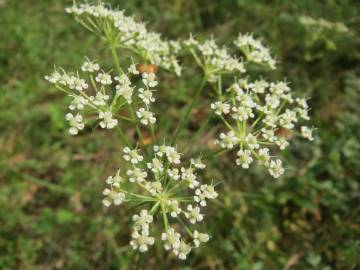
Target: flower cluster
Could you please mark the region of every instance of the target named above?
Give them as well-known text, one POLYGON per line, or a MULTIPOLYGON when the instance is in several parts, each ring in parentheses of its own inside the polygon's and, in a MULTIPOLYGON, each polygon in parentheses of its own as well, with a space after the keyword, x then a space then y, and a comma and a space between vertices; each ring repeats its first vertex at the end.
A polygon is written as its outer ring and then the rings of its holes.
POLYGON ((218 46, 213 38, 200 42, 191 35, 189 39, 184 41, 183 43, 190 51, 193 55, 197 62, 203 69, 209 81, 213 81, 216 80, 216 76, 223 74, 236 73, 242 73, 246 72, 243 61, 230 54, 225 46, 221 47, 218 46))
POLYGON ((128 166, 125 174, 121 177, 119 169, 115 176, 110 176, 105 182, 110 186, 103 190, 104 197, 103 204, 108 207, 112 204, 119 205, 123 202, 141 203, 148 206, 133 216, 133 231, 130 243, 133 249, 143 252, 148 250, 149 246, 154 245, 155 239, 151 234, 151 230, 156 214, 163 222, 164 229, 160 237, 166 250, 171 250, 180 259, 184 260, 192 249, 209 240, 209 235, 189 228, 205 219, 201 209, 206 206, 208 200, 215 199, 218 195, 212 184, 201 184, 196 171, 206 168, 200 158, 191 160, 188 166, 181 166, 181 156, 174 147, 163 145, 153 147, 154 153, 152 159, 146 161, 137 148, 132 149, 128 147, 123 149, 123 157, 128 166), (183 229, 176 232, 175 228, 183 229), (181 234, 186 233, 188 237, 181 234))
POLYGON ((322 18, 316 19, 309 16, 307 16, 303 15, 298 17, 300 23, 306 27, 309 31, 317 32, 326 31, 324 30, 332 32, 330 33, 334 33, 334 32, 343 34, 345 33, 349 33, 350 31, 343 22, 331 22, 322 18))
POLYGON ((254 38, 253 35, 249 34, 239 34, 238 38, 234 41, 234 43, 242 52, 246 57, 246 60, 250 62, 254 62, 258 64, 264 64, 268 65, 271 69, 275 69, 275 65, 276 63, 275 59, 273 59, 268 48, 264 46, 260 40, 254 38))
POLYGON ((96 62, 86 59, 82 66, 80 72, 72 73, 68 73, 62 69, 57 69, 50 75, 44 78, 67 94, 72 98, 69 108, 72 112, 66 113, 66 119, 70 124, 69 133, 76 136, 80 130, 84 129, 85 125, 81 112, 90 116, 95 114, 100 127, 106 129, 111 129, 118 125, 118 121, 117 117, 133 121, 137 120, 123 116, 124 112, 123 109, 130 108, 135 99, 140 106, 136 112, 139 122, 144 125, 153 124, 157 121, 150 109, 150 104, 155 101, 153 94, 154 88, 158 83, 154 73, 142 73, 142 84, 138 87, 131 82, 130 78, 135 75, 139 75, 133 63, 129 68, 129 72, 112 78, 111 74, 100 70, 100 66, 96 62))
POLYGON ((117 47, 128 49, 140 56, 145 63, 151 63, 173 71, 179 76, 181 75, 181 67, 178 62, 176 56, 180 48, 178 41, 166 41, 161 38, 160 34, 154 32, 148 31, 145 24, 141 22, 136 22, 133 17, 127 16, 125 15, 123 10, 114 10, 109 8, 104 4, 100 2, 94 5, 86 4, 74 5, 66 9, 67 12, 75 15, 80 22, 88 29, 92 31, 97 32, 117 47))
MULTIPOLYGON (((283 150, 289 145, 287 138, 283 135, 281 131, 292 132, 300 121, 309 120, 308 112, 309 110, 308 104, 304 98, 294 98, 290 88, 286 82, 268 82, 264 80, 259 80, 251 82, 243 78, 230 86, 224 94, 219 97, 220 100, 211 104, 211 107, 217 115, 221 118, 228 130, 220 134, 220 139, 216 141, 222 148, 227 149, 237 148, 237 156, 236 163, 246 170, 255 159, 261 164, 267 167, 269 172, 275 179, 285 172, 281 160, 273 157, 270 153, 270 148, 275 146, 283 150)), ((313 141, 312 128, 305 126, 301 126, 300 133, 303 137, 313 141)))

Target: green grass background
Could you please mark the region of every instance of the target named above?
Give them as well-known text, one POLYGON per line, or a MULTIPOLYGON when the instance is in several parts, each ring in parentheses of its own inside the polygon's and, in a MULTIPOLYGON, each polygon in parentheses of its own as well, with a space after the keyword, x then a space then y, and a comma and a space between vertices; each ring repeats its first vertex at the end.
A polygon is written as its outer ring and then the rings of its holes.
MULTIPOLYGON (((353 0, 303 0, 299 1, 205 0, 125 0, 109 2, 148 22, 150 28, 163 33, 168 38, 187 38, 189 31, 208 38, 211 34, 225 44, 239 33, 253 32, 271 47, 279 62, 277 71, 268 75, 275 79, 286 77, 296 93, 310 96, 312 123, 317 129, 315 143, 294 140, 290 149, 284 152, 287 169, 286 176, 276 181, 259 168, 245 171, 235 168, 231 156, 224 156, 221 163, 214 158, 207 173, 209 178, 221 179, 220 196, 208 212, 206 228, 212 236, 211 242, 194 251, 187 261, 181 262, 163 253, 160 247, 154 248, 142 258, 140 269, 322 269, 359 269, 360 265, 360 56, 360 2, 353 0), (351 30, 351 35, 340 35, 330 31, 319 36, 308 32, 298 23, 297 15, 306 15, 345 23, 351 30)), ((63 10, 72 1, 52 0, 0 0, 0 270, 19 269, 133 269, 138 258, 128 246, 130 216, 134 210, 125 206, 106 210, 101 203, 104 179, 114 171, 121 159, 121 147, 116 137, 105 131, 88 132, 76 137, 69 137, 64 116, 68 102, 67 97, 52 88, 43 78, 51 72, 54 64, 70 69, 80 65, 85 55, 110 62, 109 56, 99 39, 81 27, 63 10)), ((159 125, 173 127, 179 118, 178 113, 198 81, 191 74, 199 71, 191 69, 186 72, 190 79, 183 83, 167 75, 162 76, 157 112, 163 112, 159 125)), ((196 129, 209 105, 210 93, 205 93, 192 118, 188 132, 196 129)), ((212 118, 209 130, 201 136, 196 144, 206 144, 219 128, 217 121, 212 118)), ((181 143, 186 143, 185 135, 181 143)))

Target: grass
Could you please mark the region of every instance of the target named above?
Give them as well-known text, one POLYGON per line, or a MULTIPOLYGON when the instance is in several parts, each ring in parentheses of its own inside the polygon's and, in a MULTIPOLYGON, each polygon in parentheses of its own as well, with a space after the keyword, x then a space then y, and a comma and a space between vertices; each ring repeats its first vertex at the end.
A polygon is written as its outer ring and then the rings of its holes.
MULTIPOLYGON (((198 249, 184 264, 164 254, 158 246, 140 260, 129 248, 129 208, 104 209, 101 204, 104 179, 119 165, 121 148, 115 135, 97 130, 78 137, 68 137, 64 116, 68 99, 46 83, 42 77, 51 71, 54 63, 66 67, 79 66, 85 55, 110 59, 101 42, 64 13, 64 9, 71 1, 40 0, 36 1, 2 1, 0 6, 0 63, 0 269, 132 269, 138 261, 142 269, 353 269, 359 268, 360 240, 359 200, 360 158, 359 119, 360 86, 359 19, 360 5, 355 1, 271 1, 230 0, 216 1, 155 0, 143 1, 110 1, 140 18, 148 21, 151 28, 164 33, 168 38, 187 37, 189 31, 202 36, 212 35, 224 42, 242 32, 254 32, 271 46, 280 63, 278 72, 269 74, 273 79, 288 78, 296 92, 311 96, 312 122, 317 128, 317 138, 314 144, 296 140, 291 148, 284 153, 288 169, 285 177, 275 181, 269 178, 261 168, 254 168, 250 172, 234 171, 230 156, 224 156, 220 164, 212 157, 213 166, 207 172, 207 177, 221 180, 221 195, 208 214, 207 230, 213 236, 210 243, 198 249), (308 33, 297 23, 296 16, 302 14, 343 22, 354 32, 351 36, 338 36, 330 32, 311 44, 308 33), (327 48, 328 42, 333 42, 337 48, 327 48)), ((195 80, 180 83, 173 77, 164 74, 157 111, 166 113, 158 124, 170 132, 175 129, 179 110, 187 101, 187 94, 201 83, 195 80)), ((200 105, 191 118, 188 133, 198 130, 209 105, 209 93, 204 91, 200 105)), ((218 122, 211 118, 208 131, 197 138, 192 147, 208 143, 218 130, 218 122)), ((186 135, 182 137, 182 144, 187 144, 186 135)), ((186 70, 188 75, 198 71, 186 70)))

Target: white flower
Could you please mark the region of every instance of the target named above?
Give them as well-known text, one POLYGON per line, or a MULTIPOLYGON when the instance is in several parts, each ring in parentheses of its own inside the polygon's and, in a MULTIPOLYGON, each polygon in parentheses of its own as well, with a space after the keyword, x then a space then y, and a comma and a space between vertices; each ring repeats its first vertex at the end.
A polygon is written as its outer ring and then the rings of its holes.
POLYGON ((225 133, 221 133, 219 137, 220 137, 220 141, 215 141, 215 143, 220 144, 221 147, 223 148, 232 149, 234 146, 236 144, 240 141, 233 131, 231 131, 226 134, 225 133))
POLYGON ((229 104, 218 101, 216 102, 211 104, 211 109, 215 110, 215 114, 219 115, 224 114, 228 114, 230 111, 230 106, 229 104))
POLYGON ((59 72, 56 71, 54 72, 49 76, 47 75, 46 74, 45 79, 51 83, 55 84, 59 82, 61 80, 62 76, 59 72))
POLYGON ((99 70, 100 68, 98 64, 88 60, 86 61, 85 61, 81 67, 81 69, 82 71, 92 73, 99 70))
POLYGON ((181 179, 189 183, 189 188, 194 189, 197 185, 198 187, 199 183, 196 179, 196 175, 194 173, 193 168, 190 168, 192 167, 185 169, 187 168, 182 167, 181 169, 182 175, 181 174, 181 179))
POLYGON ((203 207, 207 205, 206 203, 206 199, 215 199, 218 195, 219 194, 215 191, 214 186, 210 185, 201 185, 201 187, 195 191, 195 193, 194 200, 200 204, 200 206, 204 206, 203 207))
POLYGON ((122 96, 124 97, 126 101, 130 104, 132 103, 133 87, 131 87, 131 82, 129 78, 124 73, 123 75, 119 77, 115 77, 115 81, 116 80, 120 83, 115 86, 116 92, 117 95, 122 96))
POLYGON ((175 180, 179 180, 180 177, 179 170, 178 168, 173 168, 168 170, 168 175, 171 179, 175 180))
POLYGON ((279 146, 280 150, 284 150, 288 145, 289 147, 289 143, 288 140, 287 142, 285 138, 281 137, 280 137, 274 142, 279 146))
POLYGON ((171 199, 173 200, 167 200, 167 206, 169 209, 171 217, 175 217, 174 218, 178 216, 181 212, 181 208, 179 206, 179 202, 175 199, 171 199))
POLYGON ((155 87, 156 85, 157 87, 158 82, 156 81, 156 77, 154 73, 148 73, 144 72, 142 75, 142 80, 144 84, 145 85, 150 87, 151 88, 155 87))
POLYGON ((269 86, 269 83, 263 80, 256 80, 255 82, 251 84, 251 88, 253 92, 260 94, 263 94, 265 92, 266 88, 270 87, 269 86))
POLYGON ((79 96, 73 96, 72 95, 73 99, 70 105, 69 104, 69 108, 70 110, 74 110, 76 109, 80 110, 84 108, 84 104, 85 106, 88 102, 89 101, 84 98, 85 97, 79 96))
POLYGON ((165 154, 167 153, 169 146, 167 146, 164 144, 160 146, 156 145, 153 147, 154 151, 157 156, 161 157, 165 154))
POLYGON ((157 158, 153 158, 151 163, 147 163, 147 167, 154 173, 161 173, 164 169, 162 162, 157 158))
POLYGON ((233 113, 232 114, 232 118, 233 118, 240 121, 244 121, 254 117, 254 114, 251 108, 249 107, 233 107, 232 109, 233 113))
POLYGON ((75 117, 73 114, 69 113, 67 113, 66 116, 66 120, 69 121, 70 128, 69 129, 69 133, 72 135, 77 135, 79 130, 83 130, 84 129, 84 125, 82 117, 80 114, 76 114, 75 117))
POLYGON ((147 176, 147 172, 144 171, 138 168, 134 168, 133 170, 129 169, 127 172, 127 174, 129 177, 129 181, 131 182, 135 182, 139 183, 144 182, 147 176))
POLYGON ((209 241, 210 237, 209 235, 204 233, 199 233, 196 229, 193 234, 194 238, 193 242, 194 242, 195 247, 199 247, 200 243, 205 243, 209 241))
POLYGON ((80 91, 84 90, 88 88, 88 84, 85 81, 85 80, 75 76, 71 76, 67 81, 67 85, 68 85, 70 89, 74 89, 80 91))
POLYGON ((257 141, 257 139, 253 134, 249 133, 245 138, 245 142, 246 142, 248 147, 251 149, 258 149, 260 146, 257 141))
POLYGON ((128 67, 128 72, 133 73, 131 74, 138 75, 139 73, 139 71, 137 69, 135 64, 131 64, 129 68, 128 67))
POLYGON ((144 125, 148 125, 149 123, 154 124, 156 122, 156 118, 154 117, 154 113, 151 112, 143 108, 140 108, 136 113, 137 117, 141 120, 139 121, 144 125))
POLYGON ((98 116, 100 120, 101 118, 102 120, 99 124, 101 128, 105 128, 110 129, 114 128, 118 123, 118 120, 113 118, 112 115, 113 114, 109 111, 105 111, 107 112, 100 112, 98 116))
POLYGON ((270 129, 262 128, 261 131, 262 133, 262 137, 270 142, 274 142, 277 138, 274 133, 274 130, 270 129))
POLYGON ((251 155, 251 151, 247 150, 244 150, 240 149, 237 153, 237 154, 239 158, 235 160, 237 165, 241 165, 243 169, 248 169, 250 164, 253 162, 253 159, 251 155))
POLYGON ((185 260, 187 256, 190 252, 191 250, 191 246, 187 244, 187 243, 182 240, 181 239, 179 246, 175 249, 173 249, 174 254, 180 259, 183 260, 185 260))
POLYGON ((115 176, 110 176, 106 179, 106 183, 112 186, 112 187, 116 187, 119 188, 121 183, 125 180, 120 176, 120 170, 118 170, 115 176))
POLYGON ((263 164, 267 164, 267 163, 270 159, 269 149, 267 148, 261 148, 263 149, 259 149, 258 153, 259 157, 259 161, 263 164))
POLYGON ((137 230, 148 231, 149 227, 149 224, 153 222, 153 216, 149 214, 147 210, 143 209, 144 210, 141 210, 139 215, 135 214, 136 215, 133 215, 132 219, 134 222, 134 229, 137 230))
POLYGON ((160 181, 155 181, 153 182, 146 182, 145 187, 149 193, 150 192, 152 195, 156 195, 159 194, 163 191, 163 187, 160 181))
POLYGON ((130 244, 134 250, 137 249, 141 252, 144 252, 148 250, 148 246, 154 244, 155 240, 154 238, 149 236, 148 233, 148 231, 141 231, 141 233, 137 232, 139 231, 134 231, 132 235, 132 239, 134 239, 130 241, 130 244))
POLYGON ((100 92, 97 92, 95 97, 91 96, 90 98, 93 104, 97 106, 104 106, 106 105, 106 101, 109 100, 109 96, 100 92))
POLYGON ((308 128, 310 127, 305 126, 301 126, 301 133, 302 137, 303 137, 311 141, 315 140, 314 139, 312 133, 312 129, 308 128))
POLYGON ((121 192, 116 192, 116 191, 105 188, 103 192, 103 195, 106 196, 102 201, 104 206, 109 207, 112 203, 115 205, 120 205, 125 199, 125 194, 121 192))
POLYGON ((142 98, 142 100, 145 104, 149 105, 150 103, 155 101, 155 99, 152 94, 152 91, 148 90, 143 90, 145 89, 141 88, 137 91, 139 91, 139 95, 138 95, 141 100, 142 98))
POLYGON ((304 109, 308 109, 309 108, 307 102, 305 98, 297 98, 296 97, 295 102, 299 105, 304 109))
POLYGON ((282 166, 282 161, 279 159, 275 160, 277 161, 271 160, 270 162, 268 166, 269 166, 269 168, 268 170, 270 174, 271 175, 275 178, 277 178, 281 176, 284 172, 284 170, 282 166))
POLYGON ((175 164, 179 164, 180 162, 180 155, 176 150, 174 147, 167 147, 166 150, 166 155, 169 162, 175 164))
POLYGON ((112 80, 110 75, 104 72, 100 73, 96 76, 95 80, 103 85, 108 85, 112 84, 112 80))
POLYGON ((192 205, 188 205, 187 208, 188 212, 184 212, 185 215, 188 220, 189 218, 190 223, 195 224, 197 222, 201 222, 203 220, 203 216, 200 212, 200 208, 198 206, 194 207, 192 205))
POLYGON ((143 159, 143 155, 142 157, 139 153, 138 155, 138 150, 136 149, 131 150, 129 147, 125 147, 123 150, 124 153, 123 157, 126 161, 130 161, 133 164, 137 164, 137 163, 142 161, 143 159))
POLYGON ((266 94, 265 99, 266 104, 271 108, 274 109, 278 108, 280 105, 280 96, 276 94, 266 94))
POLYGON ((195 168, 200 169, 205 169, 206 166, 202 161, 200 157, 196 159, 191 158, 190 161, 190 162, 195 168))
POLYGON ((173 248, 175 249, 179 248, 180 243, 180 239, 181 235, 172 228, 170 228, 164 233, 162 233, 161 238, 163 242, 164 240, 164 246, 165 250, 169 250, 173 248))
POLYGON ((238 38, 234 42, 234 43, 239 49, 243 51, 243 52, 247 58, 248 61, 250 61, 261 64, 263 63, 268 65, 271 69, 275 69, 276 60, 271 57, 271 55, 269 49, 264 46, 260 40, 256 39, 250 34, 239 34, 238 38))

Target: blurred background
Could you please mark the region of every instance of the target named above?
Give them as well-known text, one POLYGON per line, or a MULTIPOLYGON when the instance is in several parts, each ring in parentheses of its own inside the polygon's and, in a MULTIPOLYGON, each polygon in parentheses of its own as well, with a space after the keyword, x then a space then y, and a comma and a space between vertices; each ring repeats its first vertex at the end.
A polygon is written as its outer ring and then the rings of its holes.
MULTIPOLYGON (((108 2, 149 23, 149 29, 164 33, 167 38, 187 38, 189 32, 206 37, 212 36, 227 44, 240 33, 253 32, 269 46, 279 62, 277 70, 265 75, 273 79, 287 78, 296 93, 310 97, 312 124, 317 127, 315 143, 295 140, 283 156, 288 170, 283 178, 275 180, 256 167, 246 172, 234 166, 231 156, 224 156, 221 163, 214 158, 209 176, 222 181, 219 200, 211 206, 211 212, 207 213, 207 230, 212 236, 211 242, 194 251, 186 262, 181 262, 157 249, 151 250, 143 259, 142 269, 284 269, 360 269, 360 90, 360 2, 355 0, 297 0, 223 0, 219 1, 203 0, 124 0, 108 2)), ((44 76, 52 71, 54 64, 70 69, 80 66, 85 55, 105 61, 109 58, 102 42, 75 22, 63 9, 73 1, 57 0, 0 0, 0 269, 8 270, 19 269, 132 269, 136 259, 129 247, 129 208, 121 207, 105 210, 101 203, 104 180, 113 172, 121 158, 121 148, 115 136, 106 131, 86 132, 76 137, 68 136, 65 116, 69 99, 44 81, 44 76)), ((170 75, 162 74, 159 101, 158 112, 168 112, 160 117, 166 122, 177 121, 179 108, 184 105, 192 85, 198 83, 190 80, 181 83, 170 75)), ((189 127, 194 130, 207 112, 210 98, 206 91, 193 116, 189 127)), ((200 142, 210 145, 219 123, 213 119, 209 130, 201 136, 200 142)))

